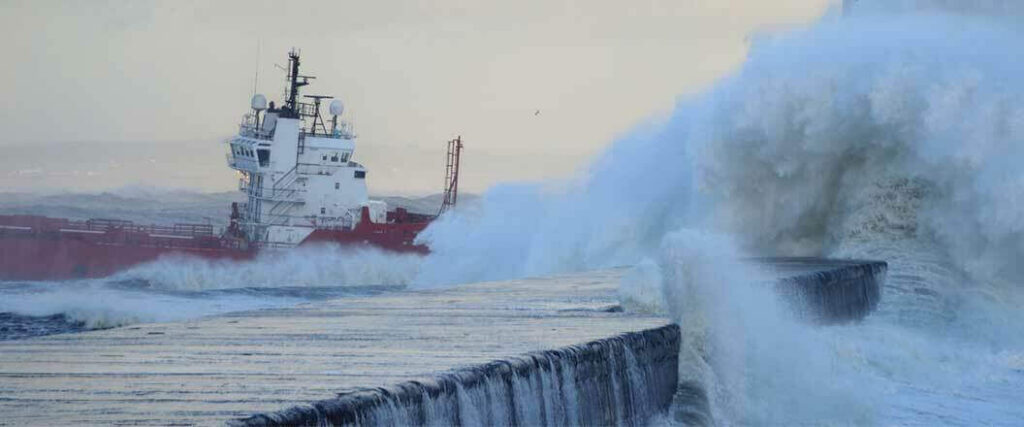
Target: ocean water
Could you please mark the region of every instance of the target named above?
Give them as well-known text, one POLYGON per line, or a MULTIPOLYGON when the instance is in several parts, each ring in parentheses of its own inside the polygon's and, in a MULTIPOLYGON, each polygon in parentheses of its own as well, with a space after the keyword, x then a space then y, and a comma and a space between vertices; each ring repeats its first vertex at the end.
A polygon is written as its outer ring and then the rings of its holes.
POLYGON ((91 280, 56 283, 36 282, 0 282, 0 340, 14 340, 48 335, 110 328, 139 323, 181 321, 230 312, 291 306, 307 302, 358 295, 366 296, 403 290, 403 286, 383 286, 251 287, 198 291, 188 291, 155 289, 146 281, 91 280))
POLYGON ((0 282, 0 340, 123 326, 137 323, 178 321, 231 312, 290 306, 301 303, 353 295, 369 295, 403 290, 416 273, 420 257, 416 255, 398 256, 374 250, 352 250, 334 246, 319 246, 259 255, 255 260, 240 263, 169 257, 135 267, 106 278, 55 282, 0 282))
MULTIPOLYGON (((1024 65, 1014 54, 1024 42, 1022 10, 1012 2, 901 1, 884 3, 861 0, 843 17, 836 11, 805 27, 754 37, 747 60, 734 72, 700 94, 679 99, 675 112, 660 122, 646 124, 612 143, 601 157, 574 176, 558 182, 503 184, 430 226, 420 238, 434 250, 428 257, 398 257, 372 252, 348 253, 334 247, 235 266, 166 259, 107 280, 60 283, 5 283, 0 289, 0 319, 25 336, 28 322, 68 324, 67 330, 184 318, 368 291, 367 286, 430 287, 627 265, 634 267, 621 286, 628 309, 660 312, 677 320, 684 331, 680 376, 707 391, 712 418, 720 425, 1020 425, 1024 417, 1024 269, 1024 170, 1024 65), (739 260, 763 255, 799 255, 883 259, 891 265, 878 310, 860 323, 828 327, 811 326, 794 319, 761 285, 765 273, 739 260)), ((656 423, 678 424, 671 410, 656 423)))

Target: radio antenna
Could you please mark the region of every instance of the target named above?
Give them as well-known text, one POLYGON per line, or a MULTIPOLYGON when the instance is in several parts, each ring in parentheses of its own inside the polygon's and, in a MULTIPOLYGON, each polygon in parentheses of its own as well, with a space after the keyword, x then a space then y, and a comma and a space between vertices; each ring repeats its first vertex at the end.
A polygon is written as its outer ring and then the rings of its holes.
POLYGON ((257 92, 259 72, 259 68, 261 52, 261 43, 259 39, 257 41, 257 52, 255 68, 254 84, 253 87, 252 95, 255 96, 257 92))

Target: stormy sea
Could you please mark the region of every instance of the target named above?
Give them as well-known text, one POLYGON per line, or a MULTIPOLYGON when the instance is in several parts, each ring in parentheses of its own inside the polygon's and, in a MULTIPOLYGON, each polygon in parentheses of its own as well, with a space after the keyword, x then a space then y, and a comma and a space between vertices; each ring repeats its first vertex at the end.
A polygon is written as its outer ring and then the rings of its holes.
MULTIPOLYGON (((166 258, 105 279, 56 283, 0 283, 0 337, 7 339, 147 322, 175 320, 345 296, 627 266, 620 292, 625 309, 653 311, 675 318, 683 331, 680 376, 703 386, 716 425, 1019 425, 1024 418, 1024 266, 1024 167, 1024 64, 1015 55, 1024 42, 1024 6, 996 1, 977 6, 947 1, 858 2, 809 26, 754 36, 747 58, 733 72, 699 94, 679 98, 673 114, 637 128, 611 143, 604 153, 572 177, 555 182, 501 184, 436 221, 419 237, 433 249, 425 258, 325 247, 235 264, 166 258), (824 327, 794 321, 749 284, 759 280, 740 260, 765 255, 796 255, 885 260, 889 271, 878 310, 859 323, 824 327)), ((670 425, 679 423, 669 412, 654 423, 670 425)))

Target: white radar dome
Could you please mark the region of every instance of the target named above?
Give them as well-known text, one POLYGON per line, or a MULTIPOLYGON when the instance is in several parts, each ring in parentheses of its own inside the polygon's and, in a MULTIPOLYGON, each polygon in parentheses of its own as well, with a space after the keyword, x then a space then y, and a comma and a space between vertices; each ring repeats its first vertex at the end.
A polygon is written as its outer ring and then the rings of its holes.
POLYGON ((335 116, 339 116, 343 113, 344 109, 344 105, 341 100, 335 99, 330 104, 329 108, 330 114, 335 116))
POLYGON ((251 106, 254 110, 261 111, 267 109, 267 101, 264 95, 260 94, 257 94, 252 97, 251 106))

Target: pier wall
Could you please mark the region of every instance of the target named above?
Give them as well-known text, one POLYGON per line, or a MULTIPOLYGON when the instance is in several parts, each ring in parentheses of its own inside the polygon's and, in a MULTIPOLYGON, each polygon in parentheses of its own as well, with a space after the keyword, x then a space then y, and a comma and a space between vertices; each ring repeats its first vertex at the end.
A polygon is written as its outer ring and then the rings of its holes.
POLYGON ((798 272, 779 279, 776 286, 777 291, 790 303, 792 309, 808 321, 821 324, 830 324, 843 323, 861 320, 876 308, 881 298, 881 291, 887 272, 887 263, 880 261, 833 261, 817 259, 795 258, 774 258, 769 261, 774 266, 785 267, 811 264, 825 267, 808 271, 798 272))
MULTIPOLYGON (((763 258, 756 261, 771 268, 777 275, 775 282, 776 291, 801 320, 820 325, 838 324, 859 321, 875 310, 879 302, 887 273, 887 263, 882 261, 845 261, 809 258, 763 258)), ((678 425, 691 426, 709 426, 717 424, 712 414, 706 385, 694 380, 684 380, 678 384, 670 411, 670 416, 678 425)))
POLYGON ((439 374, 430 381, 411 381, 391 386, 343 394, 335 398, 271 413, 235 420, 232 425, 258 426, 279 425, 617 425, 643 425, 652 416, 667 410, 676 389, 680 333, 677 325, 624 334, 571 347, 532 353, 439 374))

